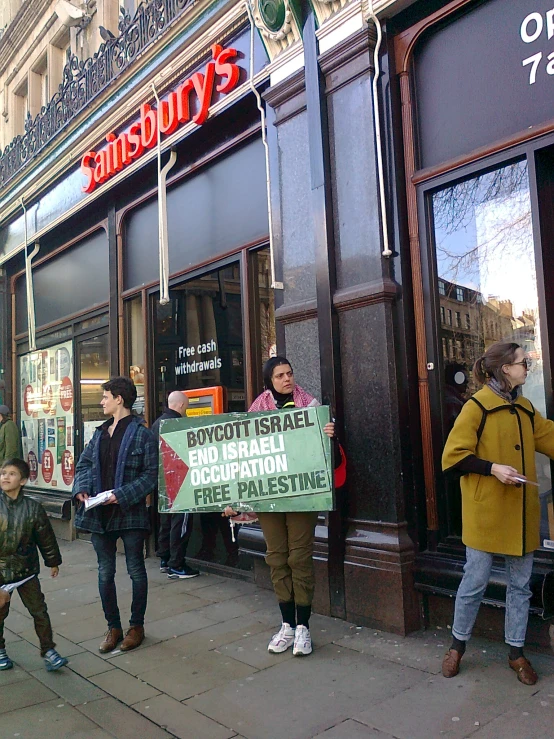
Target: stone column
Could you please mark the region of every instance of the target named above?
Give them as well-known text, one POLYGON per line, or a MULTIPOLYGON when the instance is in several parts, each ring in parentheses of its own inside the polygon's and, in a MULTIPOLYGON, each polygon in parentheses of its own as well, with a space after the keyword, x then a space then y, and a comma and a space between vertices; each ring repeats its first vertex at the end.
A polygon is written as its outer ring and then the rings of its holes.
MULTIPOLYGON (((397 377, 395 304, 399 295, 391 261, 382 257, 372 98, 371 40, 365 28, 321 56, 320 61, 325 76, 331 149, 334 229, 338 285, 332 301, 339 314, 342 387, 344 443, 348 458, 347 509, 344 513, 346 547, 344 563, 346 614, 348 620, 405 634, 420 627, 419 610, 411 576, 415 551, 405 519, 397 377)), ((279 162, 277 172, 272 172, 273 199, 278 205, 276 233, 285 289, 282 304, 275 316, 285 327, 285 351, 294 367, 297 381, 315 395, 319 395, 319 348, 313 236, 311 227, 309 158, 303 69, 266 92, 266 100, 274 108, 276 135, 272 137, 273 161, 279 162)), ((326 588, 327 532, 324 520, 318 528, 315 554, 318 580, 315 608, 328 613, 329 594, 326 588)))

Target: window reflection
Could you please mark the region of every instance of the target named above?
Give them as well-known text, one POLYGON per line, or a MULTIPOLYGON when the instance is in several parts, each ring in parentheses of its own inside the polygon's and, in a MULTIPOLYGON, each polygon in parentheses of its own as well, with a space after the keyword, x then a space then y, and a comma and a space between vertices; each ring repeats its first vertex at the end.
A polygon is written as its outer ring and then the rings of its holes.
POLYGON ((79 342, 79 385, 82 431, 82 444, 83 448, 88 444, 98 426, 105 418, 100 403, 103 393, 101 385, 110 378, 109 365, 109 347, 108 334, 106 333, 79 342))
MULTIPOLYGON (((225 412, 245 411, 244 360, 240 269, 237 263, 208 273, 170 288, 169 304, 161 305, 155 295, 155 308, 156 416, 160 413, 170 392, 174 390, 192 390, 215 386, 224 387, 225 412)), ((193 514, 190 548, 192 558, 244 569, 252 567, 250 557, 239 554, 239 541, 233 541, 228 521, 218 513, 193 514)))
POLYGON ((259 305, 260 340, 261 361, 262 365, 270 357, 276 355, 275 303, 274 300, 274 292, 271 286, 271 271, 270 252, 268 248, 258 251, 255 255, 257 266, 257 289, 259 305))
POLYGON ((124 306, 124 312, 126 327, 125 335, 126 345, 126 354, 130 377, 135 384, 137 391, 137 398, 132 410, 138 415, 144 416, 145 410, 145 342, 142 307, 142 298, 139 296, 127 301, 124 306))
POLYGON ((170 291, 170 302, 163 306, 156 299, 156 363, 157 409, 160 413, 169 392, 176 389, 185 390, 221 385, 225 388, 226 400, 226 411, 245 411, 244 368, 240 270, 237 264, 206 274, 173 287, 170 291))
MULTIPOLYGON (((440 313, 440 342, 444 367, 443 388, 443 408, 446 434, 450 429, 465 400, 477 390, 471 375, 472 364, 492 344, 500 340, 518 342, 534 361, 523 392, 541 413, 546 413, 542 352, 527 163, 521 161, 446 188, 434 194, 432 199, 440 313)), ((552 501, 549 459, 537 454, 537 469, 543 508, 542 538, 554 538, 554 531, 549 532, 547 508, 552 508, 552 501)), ((458 484, 449 483, 447 494, 450 531, 458 535, 462 532, 458 484)))

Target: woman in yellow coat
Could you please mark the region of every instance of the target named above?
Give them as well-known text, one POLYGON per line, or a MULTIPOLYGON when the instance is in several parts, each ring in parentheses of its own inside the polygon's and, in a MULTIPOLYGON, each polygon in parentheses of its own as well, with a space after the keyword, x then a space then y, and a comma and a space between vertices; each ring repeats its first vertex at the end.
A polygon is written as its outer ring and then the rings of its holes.
POLYGON ((523 653, 531 593, 529 586, 532 570, 534 550, 539 547, 540 505, 535 466, 535 451, 554 457, 554 422, 545 419, 521 393, 530 364, 521 347, 514 343, 499 343, 490 347, 474 366, 474 379, 485 385, 463 407, 446 442, 442 460, 443 471, 461 473, 462 513, 462 539, 467 548, 464 574, 457 593, 452 631, 453 642, 443 661, 442 672, 445 677, 457 676, 467 641, 470 637, 480 604, 489 580, 494 555, 504 555, 508 580, 506 596, 505 640, 510 647, 509 666, 516 671, 519 680, 528 685, 536 684, 538 677, 523 653))

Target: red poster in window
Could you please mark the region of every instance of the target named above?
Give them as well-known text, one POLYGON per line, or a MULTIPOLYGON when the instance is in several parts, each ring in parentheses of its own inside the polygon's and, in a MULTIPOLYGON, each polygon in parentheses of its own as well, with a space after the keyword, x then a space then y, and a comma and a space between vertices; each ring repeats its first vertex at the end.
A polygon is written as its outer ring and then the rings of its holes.
POLYGON ((27 462, 28 461, 30 472, 29 478, 30 482, 36 482, 38 475, 38 461, 36 455, 33 451, 29 451, 27 462))
POLYGON ((43 454, 42 461, 42 475, 45 483, 50 483, 52 479, 54 470, 54 459, 52 454, 49 450, 45 450, 43 454))
POLYGON ((73 456, 69 450, 65 450, 62 455, 61 465, 62 475, 63 482, 67 485, 71 485, 73 481, 74 477, 74 463, 73 456))
POLYGON ((60 389, 60 401, 63 411, 69 412, 73 404, 73 386, 70 378, 66 376, 62 378, 60 389))
POLYGON ((25 412, 27 416, 32 416, 32 411, 30 408, 30 404, 33 399, 33 389, 31 385, 27 385, 24 390, 24 394, 23 399, 25 412))

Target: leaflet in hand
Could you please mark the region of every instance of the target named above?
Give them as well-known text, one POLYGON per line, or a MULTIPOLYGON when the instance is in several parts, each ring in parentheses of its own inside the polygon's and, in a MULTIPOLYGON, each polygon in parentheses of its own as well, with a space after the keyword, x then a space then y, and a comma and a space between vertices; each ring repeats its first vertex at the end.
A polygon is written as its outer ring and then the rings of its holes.
POLYGON ((12 593, 16 589, 34 577, 36 575, 32 575, 22 580, 14 583, 11 583, 1 586, 1 589, 8 593, 12 593))
POLYGON ((518 482, 538 487, 540 487, 538 483, 528 479, 524 477, 517 477, 515 478, 518 482))
POLYGON ((99 493, 95 496, 89 498, 84 502, 85 510, 88 510, 99 505, 103 504, 111 497, 113 493, 113 489, 99 493))

